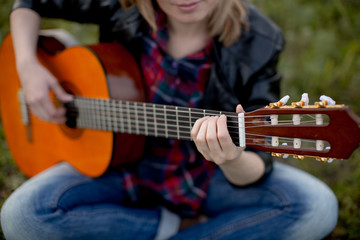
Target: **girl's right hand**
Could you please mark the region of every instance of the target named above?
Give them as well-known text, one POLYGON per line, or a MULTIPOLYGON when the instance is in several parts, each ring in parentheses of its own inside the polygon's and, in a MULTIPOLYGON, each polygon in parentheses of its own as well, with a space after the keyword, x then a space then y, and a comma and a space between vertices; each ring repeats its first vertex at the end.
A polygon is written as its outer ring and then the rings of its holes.
POLYGON ((56 123, 63 123, 66 121, 65 114, 66 110, 62 107, 57 108, 52 101, 48 92, 52 91, 57 99, 61 102, 68 102, 73 100, 72 95, 68 94, 64 90, 60 85, 55 77, 43 66, 39 62, 35 60, 22 65, 18 67, 18 72, 27 103, 32 111, 39 119, 56 123))

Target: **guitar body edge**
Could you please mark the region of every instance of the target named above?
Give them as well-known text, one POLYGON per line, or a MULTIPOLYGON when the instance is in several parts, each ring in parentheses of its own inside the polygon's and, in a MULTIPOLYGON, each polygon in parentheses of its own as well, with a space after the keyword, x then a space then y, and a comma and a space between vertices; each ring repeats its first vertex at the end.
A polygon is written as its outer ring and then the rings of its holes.
MULTIPOLYGON (((31 177, 59 162, 66 161, 83 173, 92 177, 100 176, 111 166, 134 160, 125 158, 133 152, 142 152, 134 149, 134 143, 128 143, 128 134, 119 134, 98 130, 76 128, 72 129, 63 124, 57 124, 41 121, 29 112, 29 124, 23 124, 18 95, 21 85, 17 74, 11 36, 7 35, 3 42, 0 53, 0 70, 1 74, 0 83, 0 107, 3 127, 9 149, 18 167, 26 176, 31 177), (127 145, 124 147, 120 144, 127 145)), ((103 55, 97 56, 91 48, 79 46, 72 47, 53 55, 49 54, 41 49, 38 50, 38 57, 40 61, 59 81, 67 90, 75 95, 79 96, 108 99, 112 94, 119 98, 123 98, 117 88, 122 85, 120 79, 126 78, 127 82, 133 77, 134 73, 129 74, 124 70, 113 71, 111 66, 124 67, 112 59, 101 63, 98 59, 107 59, 106 53, 110 52, 120 58, 121 54, 108 45, 105 50, 95 52, 103 55)), ((137 139, 132 142, 142 142, 137 139)), ((132 83, 135 87, 139 84, 132 83)), ((139 97, 144 95, 138 93, 139 97)))

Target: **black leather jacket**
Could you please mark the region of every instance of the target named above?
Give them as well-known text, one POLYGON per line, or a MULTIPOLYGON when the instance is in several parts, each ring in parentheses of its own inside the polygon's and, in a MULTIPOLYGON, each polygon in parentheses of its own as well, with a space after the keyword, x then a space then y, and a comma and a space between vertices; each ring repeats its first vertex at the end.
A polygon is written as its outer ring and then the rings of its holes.
MULTIPOLYGON (((245 2, 249 11, 249 31, 244 30, 240 39, 229 47, 225 47, 215 37, 213 41, 215 58, 205 92, 202 104, 203 108, 227 111, 234 111, 237 104, 241 103, 247 112, 264 106, 279 99, 279 87, 280 77, 276 68, 279 56, 283 48, 284 42, 279 28, 249 3, 245 2)), ((30 8, 36 11, 43 17, 60 18, 83 23, 94 23, 99 25, 100 41, 107 42, 118 41, 125 45, 136 57, 139 53, 136 42, 146 23, 136 8, 126 11, 121 8, 117 0, 80 0, 76 1, 56 0, 15 0, 13 8, 30 8)), ((266 164, 266 173, 270 173, 272 162, 270 155, 257 151, 266 164)))

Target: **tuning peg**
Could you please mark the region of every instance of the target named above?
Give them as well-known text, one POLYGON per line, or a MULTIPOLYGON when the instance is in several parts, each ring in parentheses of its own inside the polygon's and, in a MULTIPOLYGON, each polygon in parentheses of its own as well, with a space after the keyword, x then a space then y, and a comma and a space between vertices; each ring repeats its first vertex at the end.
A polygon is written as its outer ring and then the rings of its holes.
MULTIPOLYGON (((282 158, 285 159, 289 157, 289 154, 283 154, 282 158)), ((286 143, 282 143, 283 146, 287 146, 289 144, 286 143)))
POLYGON ((305 103, 304 104, 306 107, 309 103, 309 100, 308 93, 303 93, 302 96, 301 101, 305 103))
POLYGON ((320 101, 322 102, 316 102, 315 105, 320 108, 323 108, 327 106, 328 105, 335 105, 336 103, 333 99, 325 95, 323 95, 320 97, 320 101))
POLYGON ((285 96, 279 100, 280 101, 274 103, 270 103, 270 108, 278 108, 286 104, 290 97, 287 95, 285 96))
MULTIPOLYGON (((332 163, 334 159, 333 158, 329 158, 327 161, 327 163, 332 163)), ((328 146, 324 149, 330 150, 331 148, 332 147, 328 146)))
POLYGON ((303 93, 300 101, 298 102, 294 102, 292 103, 292 107, 296 108, 300 108, 304 106, 307 106, 309 104, 309 100, 308 93, 303 93))
POLYGON ((332 98, 325 95, 322 95, 320 98, 321 101, 323 101, 327 102, 328 105, 335 105, 336 103, 332 98))

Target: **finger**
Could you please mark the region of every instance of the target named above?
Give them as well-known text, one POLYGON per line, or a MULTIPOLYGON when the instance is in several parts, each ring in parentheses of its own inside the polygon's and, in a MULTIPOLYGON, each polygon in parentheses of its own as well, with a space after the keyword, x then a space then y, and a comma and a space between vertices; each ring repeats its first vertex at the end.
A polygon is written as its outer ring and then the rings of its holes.
POLYGON ((206 133, 208 125, 208 117, 205 119, 201 119, 199 122, 198 131, 196 135, 195 135, 193 139, 198 150, 207 160, 211 160, 209 153, 209 148, 206 141, 206 133))
POLYGON ((42 120, 58 123, 62 123, 66 120, 65 116, 65 112, 66 112, 64 108, 56 108, 56 107, 50 99, 50 98, 48 95, 46 98, 41 101, 38 109, 41 111, 41 117, 42 115, 44 119, 42 120))
POLYGON ((50 85, 50 89, 54 92, 55 96, 62 102, 69 102, 73 100, 73 96, 67 93, 55 79, 50 85))
POLYGON ((41 105, 37 104, 31 104, 33 105, 29 105, 32 113, 40 119, 40 120, 47 121, 47 114, 45 110, 41 105))
POLYGON ((217 122, 219 118, 220 117, 213 117, 208 120, 208 124, 206 132, 206 140, 209 150, 212 155, 214 159, 214 160, 219 157, 220 154, 221 156, 222 149, 219 142, 218 137, 217 122))
POLYGON ((35 106, 37 107, 30 107, 32 113, 40 119, 40 120, 49 122, 58 123, 64 123, 66 120, 65 114, 65 110, 63 109, 56 109, 57 112, 52 116, 48 113, 46 112, 44 108, 40 106, 35 106))
POLYGON ((229 131, 227 127, 227 118, 225 115, 221 115, 217 123, 218 135, 219 143, 223 152, 227 152, 227 153, 234 150, 234 147, 236 147, 231 138, 229 131))
POLYGON ((64 123, 66 120, 66 115, 65 117, 66 111, 66 109, 62 108, 57 108, 55 113, 50 120, 51 122, 58 123, 64 123))
POLYGON ((201 118, 197 120, 196 121, 193 126, 191 132, 191 136, 194 140, 195 139, 199 131, 201 124, 209 118, 208 116, 201 118))

